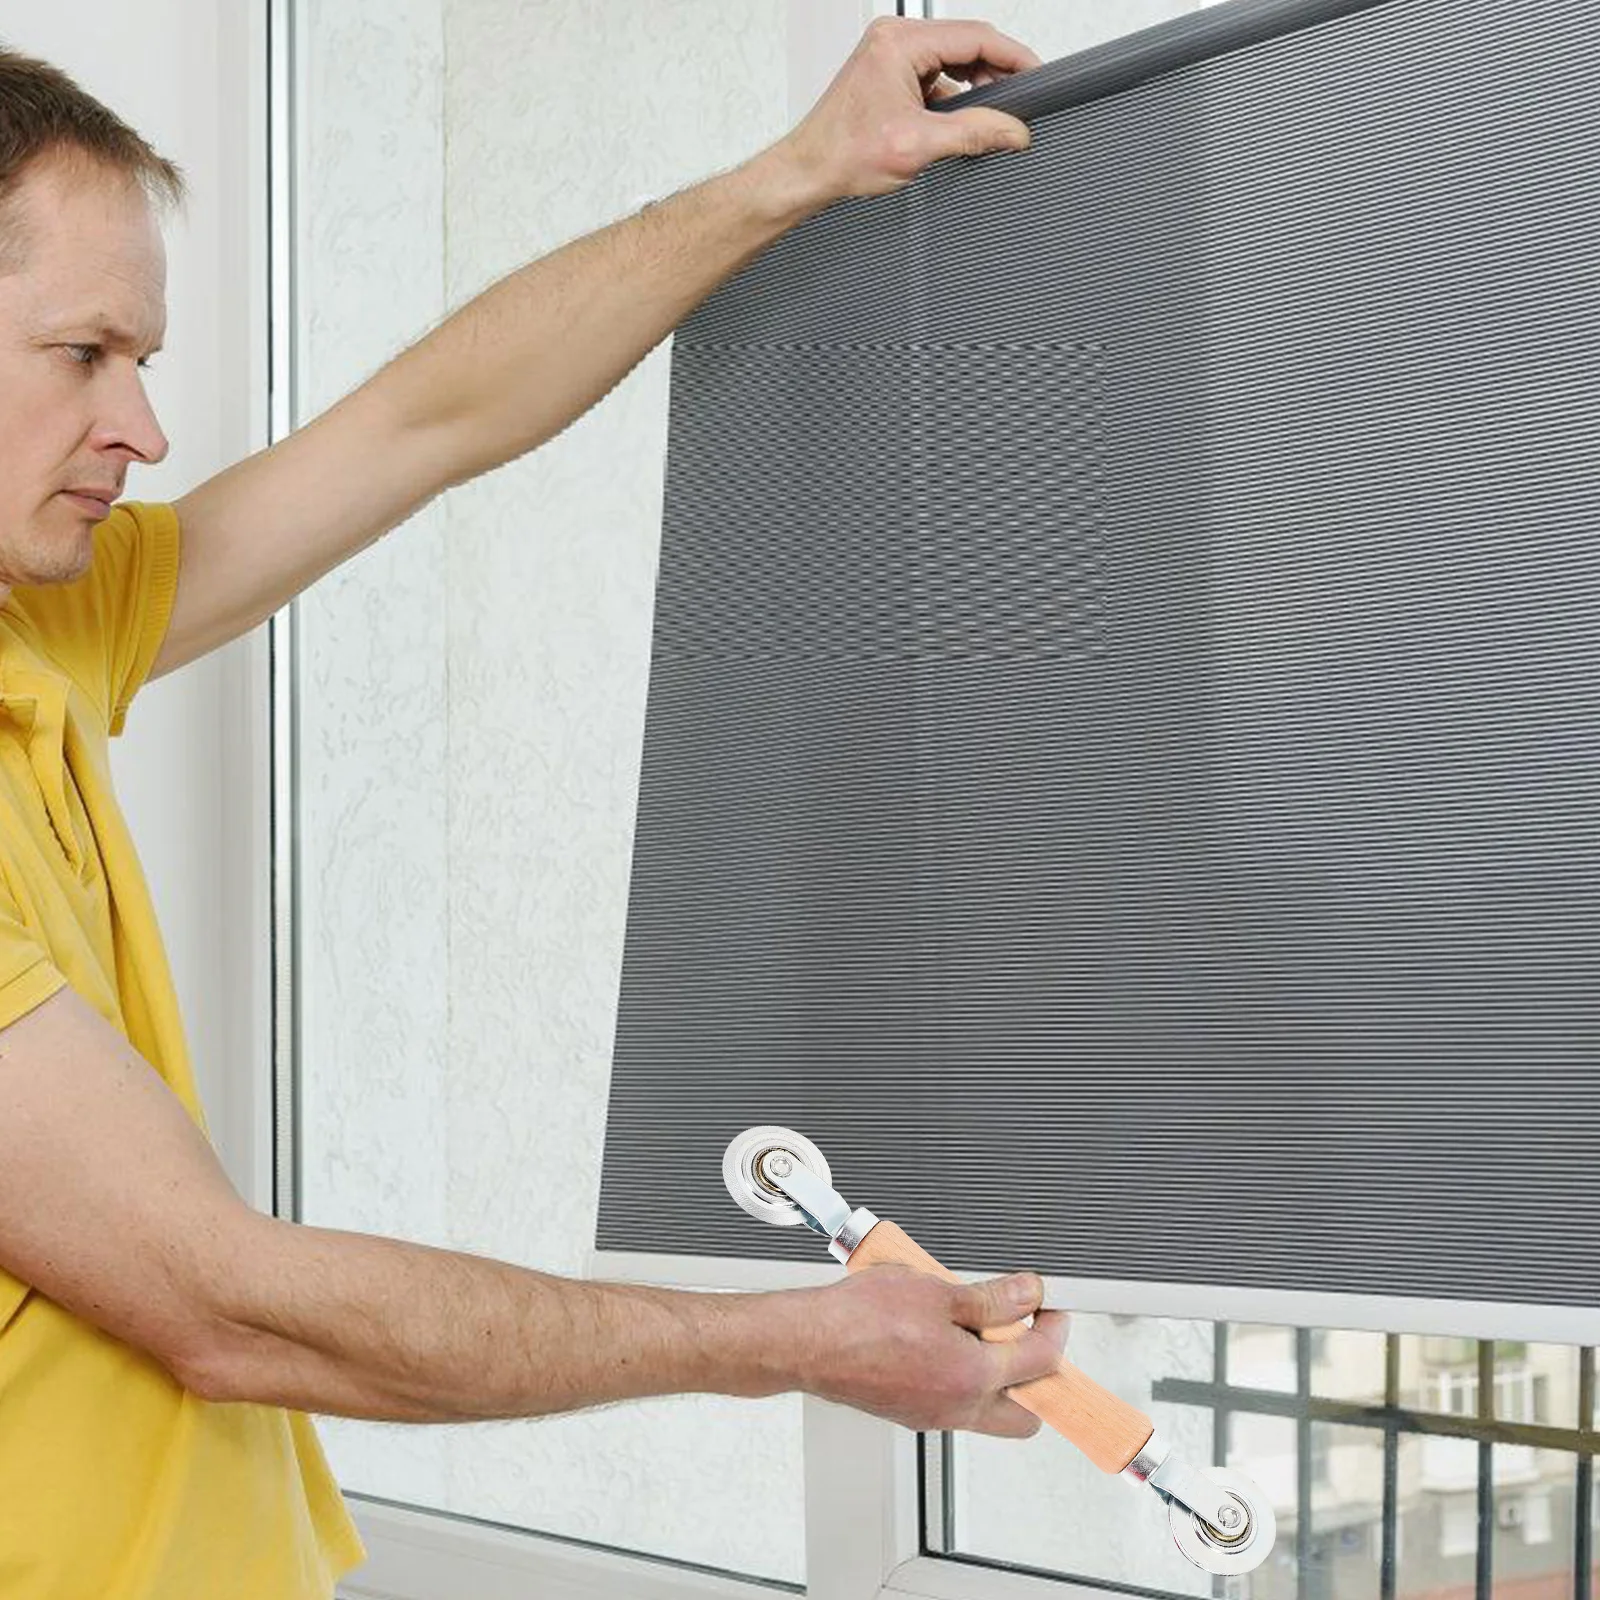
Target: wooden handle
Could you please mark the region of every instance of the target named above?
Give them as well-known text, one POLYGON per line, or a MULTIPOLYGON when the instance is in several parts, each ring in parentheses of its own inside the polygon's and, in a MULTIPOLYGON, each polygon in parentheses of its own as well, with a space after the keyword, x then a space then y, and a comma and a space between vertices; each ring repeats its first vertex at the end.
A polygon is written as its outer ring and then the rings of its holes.
MULTIPOLYGON (((1129 1465, 1152 1435, 1154 1425, 1147 1416, 1100 1386, 1064 1358, 1056 1373, 1010 1389, 1008 1395, 1072 1442, 1101 1470, 1116 1474, 1129 1465)), ((955 1283, 963 1282, 890 1221, 880 1219, 851 1254, 846 1267, 852 1272, 882 1264, 901 1264, 955 1283)), ((1027 1332, 1024 1322, 984 1330, 980 1336, 989 1341, 1010 1342, 1027 1332)))

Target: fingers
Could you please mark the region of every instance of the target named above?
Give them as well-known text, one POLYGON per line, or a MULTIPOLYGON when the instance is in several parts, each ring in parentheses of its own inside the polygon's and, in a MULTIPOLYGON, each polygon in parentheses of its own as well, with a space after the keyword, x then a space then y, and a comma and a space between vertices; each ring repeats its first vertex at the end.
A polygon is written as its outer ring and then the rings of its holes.
POLYGON ((1062 1362, 1062 1345, 1045 1332, 1035 1327, 1017 1340, 992 1346, 998 1387, 1008 1389, 1051 1375, 1059 1370, 1062 1362))
POLYGON ((996 1383, 1002 1392, 988 1398, 971 1426, 978 1431, 1011 1438, 1029 1438, 1040 1430, 1040 1419, 1003 1391, 1059 1371, 1070 1319, 1065 1312, 1039 1312, 1032 1329, 1016 1341, 991 1345, 996 1383))
POLYGON ((1067 1329, 1065 1313, 1042 1310, 1043 1281, 1034 1273, 1021 1273, 972 1284, 952 1283, 905 1266, 877 1264, 825 1290, 811 1291, 823 1325, 807 1339, 808 1355, 796 1386, 918 1429, 962 1429, 1015 1438, 1031 1437, 1040 1424, 1013 1395, 1020 1387, 1059 1370, 1067 1329))
POLYGON ((1038 1417, 1004 1395, 1000 1395, 988 1402, 968 1430, 1002 1437, 1018 1439, 1030 1438, 1040 1431, 1042 1424, 1038 1417))
POLYGON ((905 31, 912 62, 919 75, 930 70, 976 64, 1007 74, 1029 70, 1040 65, 1040 58, 1030 49, 986 23, 954 20, 919 21, 905 31))
POLYGON ((977 156, 993 151, 1021 151, 1029 148, 1031 137, 1027 125, 1017 118, 991 108, 972 108, 938 115, 942 128, 929 130, 929 138, 938 156, 953 155, 977 156))
POLYGON ((1070 1315, 1064 1311, 1042 1311, 1035 1316, 1034 1331, 1047 1338, 1059 1356, 1064 1352, 1070 1329, 1070 1315))
POLYGON ((959 1287, 954 1291, 952 1317, 959 1325, 975 1332, 1023 1320, 1039 1309, 1043 1299, 1043 1283, 1037 1274, 1020 1273, 959 1287))
POLYGON ((972 1426, 981 1431, 1012 1437, 1029 1437, 1038 1429, 1038 1420, 1002 1392, 1050 1375, 1060 1369, 1070 1321, 1066 1312, 1040 1310, 1044 1286, 1037 1274, 1023 1273, 961 1287, 952 1313, 958 1324, 975 1332, 1006 1326, 1033 1315, 1033 1326, 1016 1339, 987 1345, 992 1385, 1000 1392, 987 1398, 972 1426))
POLYGON ((811 211, 842 197, 886 194, 904 186, 931 163, 949 156, 977 156, 993 151, 1026 149, 1030 141, 1026 124, 991 107, 930 111, 930 104, 944 106, 959 89, 991 83, 1039 64, 1034 53, 985 24, 881 17, 869 25, 857 47, 811 112, 761 160, 796 208, 811 211))

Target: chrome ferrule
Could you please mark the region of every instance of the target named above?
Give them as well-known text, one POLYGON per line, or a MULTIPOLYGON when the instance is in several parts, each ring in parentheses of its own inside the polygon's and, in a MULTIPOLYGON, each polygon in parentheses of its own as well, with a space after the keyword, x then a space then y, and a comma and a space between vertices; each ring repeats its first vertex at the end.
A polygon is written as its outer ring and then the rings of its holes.
POLYGON ((847 1264, 854 1251, 880 1219, 867 1208, 859 1207, 851 1211, 842 1226, 829 1242, 830 1253, 842 1264, 847 1264))

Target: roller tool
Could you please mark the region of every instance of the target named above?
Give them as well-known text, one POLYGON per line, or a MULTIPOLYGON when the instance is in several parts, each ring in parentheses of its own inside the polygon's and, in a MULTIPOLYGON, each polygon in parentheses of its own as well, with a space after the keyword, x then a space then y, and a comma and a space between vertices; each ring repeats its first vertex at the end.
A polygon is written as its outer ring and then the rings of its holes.
MULTIPOLYGON (((1196 1468, 1175 1454, 1145 1414, 1105 1390, 1064 1358, 1056 1373, 1009 1390, 1010 1396, 1076 1445, 1096 1466, 1155 1492, 1166 1505, 1170 1530, 1181 1553, 1197 1567, 1215 1574, 1240 1574, 1258 1567, 1274 1546, 1276 1519, 1260 1488, 1244 1475, 1225 1468, 1196 1468)), ((902 1264, 954 1282, 960 1281, 891 1221, 881 1220, 866 1208, 852 1208, 833 1187, 828 1163, 814 1144, 786 1127, 762 1126, 746 1130, 731 1142, 724 1155, 723 1177, 731 1197, 749 1214, 778 1226, 804 1225, 828 1238, 830 1252, 851 1272, 881 1264, 902 1264)), ((1006 1341, 1022 1336, 1024 1323, 984 1331, 984 1339, 1006 1341)))

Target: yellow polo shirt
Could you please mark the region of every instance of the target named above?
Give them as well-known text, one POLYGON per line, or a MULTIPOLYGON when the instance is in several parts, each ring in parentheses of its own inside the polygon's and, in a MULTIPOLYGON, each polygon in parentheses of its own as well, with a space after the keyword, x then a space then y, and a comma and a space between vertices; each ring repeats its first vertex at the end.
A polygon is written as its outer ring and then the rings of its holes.
MULTIPOLYGON (((364 1553, 307 1417, 265 1405, 206 1402, 187 1393, 150 1357, 94 1328, 0 1269, 0 1595, 7 1600, 328 1600, 337 1577, 363 1559, 364 1553)), ((0 610, 0 1027, 8 1025, 68 984, 151 1061, 197 1124, 204 1128, 162 940, 134 847, 113 794, 107 747, 154 662, 171 614, 179 567, 179 527, 171 507, 127 505, 98 527, 93 568, 71 585, 14 590, 0 610)))

